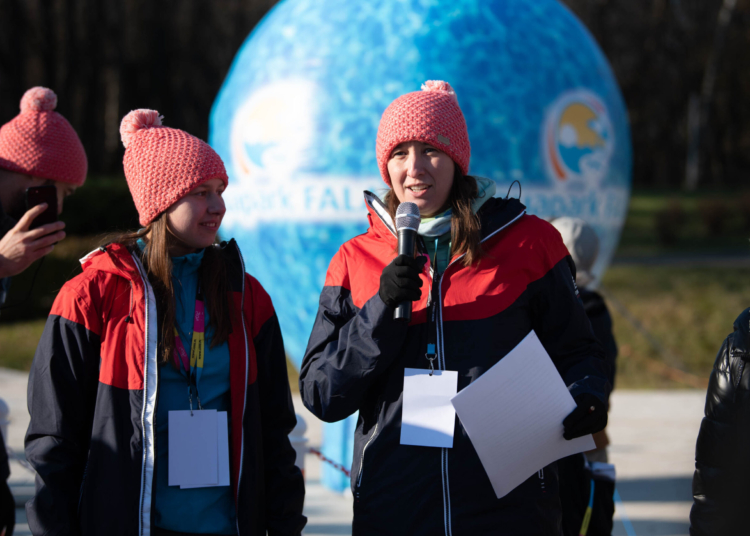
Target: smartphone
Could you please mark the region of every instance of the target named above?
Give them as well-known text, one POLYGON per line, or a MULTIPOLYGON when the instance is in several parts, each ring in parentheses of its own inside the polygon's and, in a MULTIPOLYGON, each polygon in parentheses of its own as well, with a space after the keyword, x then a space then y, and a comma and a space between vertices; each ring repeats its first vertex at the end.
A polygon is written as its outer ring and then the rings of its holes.
POLYGON ((39 187, 33 187, 26 189, 26 207, 27 211, 32 208, 42 203, 47 203, 47 209, 33 220, 30 226, 30 230, 52 222, 58 221, 57 212, 57 188, 54 186, 41 186, 39 187))

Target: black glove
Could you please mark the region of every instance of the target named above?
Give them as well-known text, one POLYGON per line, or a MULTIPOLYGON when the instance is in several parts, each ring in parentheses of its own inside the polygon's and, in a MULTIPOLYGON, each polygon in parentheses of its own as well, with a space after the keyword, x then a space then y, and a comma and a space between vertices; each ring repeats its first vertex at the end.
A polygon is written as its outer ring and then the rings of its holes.
POLYGON ((389 265, 385 267, 381 275, 379 293, 380 298, 388 307, 395 308, 403 302, 411 302, 419 300, 421 296, 421 288, 423 284, 420 275, 426 263, 426 257, 422 256, 415 259, 406 255, 399 255, 389 265))
POLYGON ((603 430, 606 427, 608 419, 607 410, 607 405, 597 397, 589 393, 584 393, 574 397, 578 407, 571 412, 563 421, 564 429, 564 439, 569 440, 603 430))
POLYGON ((0 481, 0 535, 5 528, 5 536, 12 536, 15 524, 15 509, 16 507, 14 498, 6 481, 0 481))

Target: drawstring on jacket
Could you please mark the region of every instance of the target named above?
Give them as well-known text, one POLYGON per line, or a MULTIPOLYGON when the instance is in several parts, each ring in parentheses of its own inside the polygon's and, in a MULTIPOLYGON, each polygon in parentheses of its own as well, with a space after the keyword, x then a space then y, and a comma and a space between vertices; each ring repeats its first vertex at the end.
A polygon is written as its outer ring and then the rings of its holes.
POLYGON ((100 246, 99 249, 101 251, 107 253, 112 262, 115 267, 122 275, 128 282, 130 286, 130 300, 129 313, 125 320, 126 325, 132 323, 132 317, 134 306, 134 294, 133 283, 131 278, 127 277, 120 267, 116 264, 115 257, 111 252, 107 250, 106 246, 100 246))

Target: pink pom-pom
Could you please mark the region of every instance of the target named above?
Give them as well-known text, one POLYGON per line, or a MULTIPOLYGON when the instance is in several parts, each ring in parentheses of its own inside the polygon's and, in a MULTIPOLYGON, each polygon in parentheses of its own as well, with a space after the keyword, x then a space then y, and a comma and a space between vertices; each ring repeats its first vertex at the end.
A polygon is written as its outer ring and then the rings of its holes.
POLYGON ((422 91, 431 92, 436 92, 446 94, 452 96, 457 102, 457 97, 455 92, 451 85, 445 81, 435 80, 429 80, 424 83, 421 87, 422 91))
POLYGON ((57 104, 57 95, 50 89, 38 86, 26 91, 21 100, 20 107, 22 113, 32 111, 40 112, 45 111, 51 111, 55 109, 57 104))
POLYGON ((139 130, 162 126, 162 122, 163 116, 160 116, 158 112, 154 110, 144 109, 139 109, 132 111, 125 116, 121 122, 120 131, 122 143, 127 148, 132 138, 139 130))

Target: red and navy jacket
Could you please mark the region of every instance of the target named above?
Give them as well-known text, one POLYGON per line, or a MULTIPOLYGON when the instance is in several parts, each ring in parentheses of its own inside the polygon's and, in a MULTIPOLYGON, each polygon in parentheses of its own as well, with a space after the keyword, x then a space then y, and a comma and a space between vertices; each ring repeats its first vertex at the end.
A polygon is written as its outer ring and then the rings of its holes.
MULTIPOLYGON (((156 406, 159 398, 158 313, 155 295, 137 255, 117 243, 97 249, 82 260, 83 272, 65 284, 55 300, 35 356, 29 378, 28 403, 31 418, 25 442, 25 454, 37 473, 35 497, 27 504, 28 523, 34 535, 149 536, 153 521, 156 406)), ((238 535, 245 536, 299 536, 306 520, 302 514, 305 486, 287 435, 297 425, 289 388, 282 334, 269 296, 254 278, 247 274, 238 248, 234 241, 219 246, 228 259, 231 294, 229 302, 236 312, 228 342, 230 357, 230 436, 231 484, 235 493, 238 535)))
POLYGON ((431 266, 425 267, 421 299, 413 303, 412 319, 409 324, 393 321, 393 310, 384 304, 378 294, 381 271, 396 257, 397 240, 391 218, 378 198, 366 192, 370 230, 344 244, 330 263, 317 316, 301 368, 300 388, 305 406, 323 421, 335 422, 359 411, 352 468, 354 504, 353 535, 367 535, 558 535, 561 531, 560 510, 555 463, 536 474, 499 501, 469 439, 459 420, 451 449, 399 445, 404 368, 430 368, 426 358, 428 339, 437 341, 437 368, 458 371, 458 390, 463 389, 511 351, 533 328, 574 396, 588 391, 606 402, 609 386, 602 348, 594 336, 575 287, 572 262, 558 232, 549 223, 525 213, 525 208, 517 199, 489 199, 479 210, 483 256, 468 268, 455 256, 439 278, 430 276, 431 266), (426 319, 432 285, 436 285, 435 323, 426 319))

